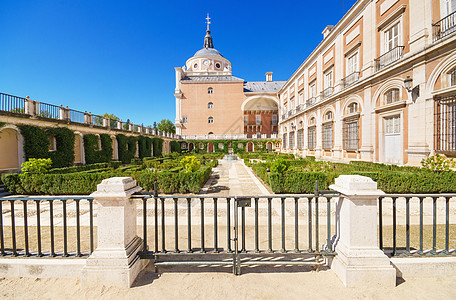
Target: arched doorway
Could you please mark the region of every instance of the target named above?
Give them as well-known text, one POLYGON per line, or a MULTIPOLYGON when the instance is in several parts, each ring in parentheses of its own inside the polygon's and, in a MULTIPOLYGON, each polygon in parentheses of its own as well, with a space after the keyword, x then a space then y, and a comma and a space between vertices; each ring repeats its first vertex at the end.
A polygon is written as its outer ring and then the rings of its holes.
POLYGON ((77 165, 84 164, 85 157, 84 156, 84 150, 83 137, 81 133, 77 132, 75 132, 75 140, 74 149, 75 157, 74 164, 77 165))
POLYGON ((21 165, 24 161, 23 152, 23 144, 22 137, 18 129, 11 127, 6 127, 0 129, 0 141, 1 139, 0 148, 0 170, 9 171, 15 171, 20 169, 21 165))
POLYGON ((268 142, 266 146, 267 150, 268 151, 272 151, 273 146, 272 143, 273 142, 268 142))
POLYGON ((188 151, 191 152, 194 148, 194 144, 192 143, 190 143, 188 147, 188 151))
POLYGON ((253 152, 253 143, 251 142, 250 141, 247 145, 247 152, 253 152))
POLYGON ((208 143, 207 150, 207 152, 214 152, 214 148, 213 143, 208 143))

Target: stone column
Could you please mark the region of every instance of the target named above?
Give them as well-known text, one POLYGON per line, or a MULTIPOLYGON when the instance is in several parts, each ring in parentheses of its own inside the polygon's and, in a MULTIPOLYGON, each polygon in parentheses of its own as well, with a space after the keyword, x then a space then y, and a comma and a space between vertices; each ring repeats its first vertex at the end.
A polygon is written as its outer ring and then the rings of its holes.
POLYGON ((136 185, 136 181, 129 177, 114 177, 102 181, 102 183, 97 185, 97 191, 91 194, 95 199, 98 204, 97 225, 97 238, 98 244, 96 250, 89 256, 84 270, 85 278, 90 281, 94 281, 104 285, 111 286, 130 287, 139 273, 147 264, 148 260, 140 260, 137 253, 141 250, 142 241, 136 234, 136 220, 137 216, 136 207, 136 203, 129 197, 134 193, 142 189, 136 185))
POLYGON ((385 194, 377 188, 377 183, 370 178, 358 175, 342 175, 335 179, 335 184, 330 186, 330 188, 341 193, 341 197, 337 204, 336 221, 338 228, 338 233, 335 250, 337 254, 330 265, 346 287, 360 287, 371 286, 394 287, 396 283, 396 271, 390 263, 389 258, 378 248, 378 237, 377 226, 378 215, 377 200, 379 196, 385 194))

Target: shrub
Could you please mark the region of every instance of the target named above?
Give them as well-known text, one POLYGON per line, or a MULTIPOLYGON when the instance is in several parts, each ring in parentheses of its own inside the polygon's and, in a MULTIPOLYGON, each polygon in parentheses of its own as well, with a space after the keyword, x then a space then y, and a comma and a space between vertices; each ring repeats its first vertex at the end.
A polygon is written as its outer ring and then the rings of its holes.
POLYGON ((42 174, 47 173, 50 168, 52 164, 52 160, 50 158, 46 159, 38 159, 32 158, 28 160, 28 161, 21 164, 22 170, 23 173, 36 174, 42 174))
POLYGON ((86 163, 90 164, 104 162, 109 162, 112 158, 113 149, 112 148, 112 141, 111 137, 107 134, 100 134, 100 139, 101 149, 99 150, 98 140, 98 136, 92 134, 84 135, 84 147, 86 163))
POLYGON ((152 138, 153 144, 153 156, 156 157, 161 157, 162 155, 163 143, 163 139, 159 138, 152 138))
POLYGON ((152 152, 152 139, 148 137, 143 136, 139 136, 138 141, 138 150, 139 158, 150 157, 152 152))
POLYGON ((271 168, 271 172, 284 173, 289 167, 290 166, 290 162, 289 161, 282 158, 278 158, 272 163, 271 168))
POLYGON ((121 134, 117 134, 116 137, 118 144, 118 150, 119 160, 123 162, 122 163, 126 164, 131 162, 131 159, 135 157, 136 151, 136 146, 137 138, 133 136, 126 137, 125 135, 121 134))
POLYGON ((55 168, 51 169, 48 173, 53 174, 62 174, 80 172, 96 169, 106 168, 109 165, 106 163, 96 163, 94 164, 90 164, 79 166, 60 168, 55 168))
POLYGON ((196 157, 194 156, 185 156, 180 162, 180 163, 185 170, 186 173, 190 172, 194 172, 198 170, 200 167, 200 163, 196 157))
POLYGON ((423 167, 435 172, 444 171, 450 171, 451 169, 456 167, 456 162, 451 158, 445 158, 445 157, 438 154, 435 155, 422 160, 421 164, 423 167))

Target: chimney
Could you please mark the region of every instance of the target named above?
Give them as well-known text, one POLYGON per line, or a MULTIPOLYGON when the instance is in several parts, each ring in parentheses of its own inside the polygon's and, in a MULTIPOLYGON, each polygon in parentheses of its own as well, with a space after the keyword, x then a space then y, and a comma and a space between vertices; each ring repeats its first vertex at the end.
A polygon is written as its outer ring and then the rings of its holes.
POLYGON ((266 81, 268 82, 271 82, 272 80, 272 76, 273 72, 267 72, 265 73, 266 77, 266 81))
POLYGON ((326 26, 322 33, 324 37, 324 39, 331 33, 334 27, 333 25, 330 25, 326 26))

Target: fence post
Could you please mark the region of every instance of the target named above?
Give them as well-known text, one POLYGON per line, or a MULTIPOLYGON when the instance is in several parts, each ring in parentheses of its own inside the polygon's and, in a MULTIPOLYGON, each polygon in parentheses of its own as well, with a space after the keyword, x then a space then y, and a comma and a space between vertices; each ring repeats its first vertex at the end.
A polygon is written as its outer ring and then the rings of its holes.
POLYGON ((382 191, 377 189, 377 183, 368 177, 357 175, 342 175, 335 179, 335 184, 330 186, 330 188, 342 194, 337 204, 336 215, 336 221, 337 233, 335 245, 336 256, 330 265, 346 287, 376 286, 393 287, 396 285, 396 272, 389 259, 378 247, 377 215, 378 211, 377 204, 379 196, 384 194, 382 191))
POLYGON ((136 220, 137 216, 136 209, 136 202, 129 198, 130 196, 141 189, 131 177, 114 177, 102 181, 102 183, 97 185, 97 191, 91 194, 95 199, 98 204, 97 225, 97 248, 88 258, 84 270, 85 278, 90 281, 98 282, 104 285, 111 286, 130 287, 139 273, 147 264, 147 260, 140 260, 137 253, 141 250, 143 240, 136 235, 136 220))

